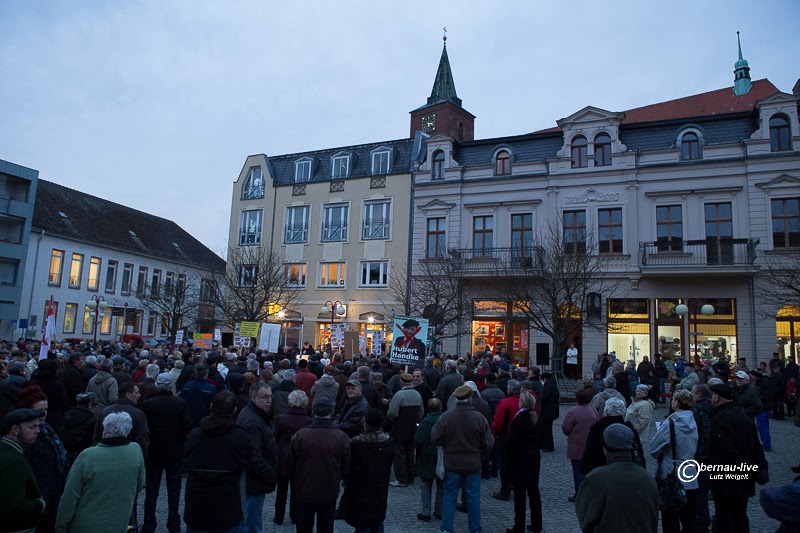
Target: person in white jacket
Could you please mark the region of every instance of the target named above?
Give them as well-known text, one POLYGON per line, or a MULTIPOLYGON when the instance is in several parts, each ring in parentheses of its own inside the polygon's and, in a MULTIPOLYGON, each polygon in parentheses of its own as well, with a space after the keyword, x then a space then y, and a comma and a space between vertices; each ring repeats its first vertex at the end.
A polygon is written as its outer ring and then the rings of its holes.
POLYGON ((648 392, 651 385, 641 384, 636 387, 635 399, 627 409, 625 417, 625 422, 631 422, 640 436, 641 442, 646 443, 650 441, 652 435, 651 424, 654 405, 652 401, 648 398, 648 392))
POLYGON ((652 457, 659 459, 657 477, 664 479, 669 474, 676 470, 686 492, 687 502, 681 509, 667 509, 662 511, 662 530, 666 533, 695 530, 697 507, 697 490, 699 486, 697 479, 697 471, 696 467, 680 468, 684 462, 695 458, 698 440, 698 429, 692 411, 695 401, 694 395, 690 391, 676 390, 672 399, 672 408, 675 412, 662 423, 657 425, 656 432, 649 444, 649 452, 652 457), (674 425, 675 441, 675 458, 673 462, 673 450, 670 425, 674 425))

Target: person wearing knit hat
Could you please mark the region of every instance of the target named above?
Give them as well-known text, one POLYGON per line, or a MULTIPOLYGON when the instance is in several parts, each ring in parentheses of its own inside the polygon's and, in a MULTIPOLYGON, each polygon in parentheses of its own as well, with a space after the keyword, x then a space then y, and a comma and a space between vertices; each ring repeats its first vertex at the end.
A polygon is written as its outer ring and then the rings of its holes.
POLYGON ((393 487, 403 487, 414 483, 414 440, 416 432, 417 424, 425 414, 422 396, 414 387, 412 375, 404 372, 399 375, 402 387, 392 398, 389 404, 387 416, 392 422, 391 435, 395 442, 395 449, 394 468, 396 480, 391 483, 393 487))
POLYGON ((592 470, 584 479, 578 489, 575 500, 576 513, 581 531, 637 531, 653 533, 658 531, 659 498, 657 485, 653 476, 645 469, 633 462, 631 451, 636 444, 634 431, 622 423, 614 423, 605 428, 602 435, 603 449, 606 456, 606 464, 592 470), (629 501, 614 497, 621 489, 626 494, 636 494, 636 505, 631 505, 629 501))

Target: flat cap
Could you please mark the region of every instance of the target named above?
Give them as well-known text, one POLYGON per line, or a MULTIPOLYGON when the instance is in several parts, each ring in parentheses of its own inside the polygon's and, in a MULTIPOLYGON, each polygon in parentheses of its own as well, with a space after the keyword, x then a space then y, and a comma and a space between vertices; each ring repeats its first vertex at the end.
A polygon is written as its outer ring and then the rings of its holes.
POLYGON ((15 425, 36 420, 45 415, 45 412, 40 410, 32 409, 17 409, 12 411, 6 415, 6 425, 8 429, 15 425))

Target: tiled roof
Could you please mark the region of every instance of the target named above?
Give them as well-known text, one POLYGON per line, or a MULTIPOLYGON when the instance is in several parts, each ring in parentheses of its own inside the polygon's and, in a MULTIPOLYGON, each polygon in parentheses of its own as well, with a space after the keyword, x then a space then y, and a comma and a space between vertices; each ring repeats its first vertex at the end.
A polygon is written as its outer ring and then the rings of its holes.
POLYGON ((752 117, 739 117, 726 118, 722 120, 717 119, 695 120, 684 122, 671 122, 663 125, 653 124, 640 127, 620 128, 620 139, 629 151, 666 149, 674 147, 679 133, 685 125, 690 124, 699 129, 706 145, 734 143, 742 139, 748 139, 757 128, 756 120, 752 117))
POLYGON ((32 225, 34 229, 44 229, 47 233, 123 250, 164 260, 190 264, 200 268, 223 272, 225 261, 172 221, 143 212, 48 181, 39 179, 32 225))
POLYGON ((541 160, 555 156, 556 152, 561 149, 563 142, 562 135, 552 136, 543 136, 537 135, 536 137, 528 136, 523 136, 512 139, 497 139, 477 141, 463 144, 456 150, 455 157, 458 162, 469 167, 477 166, 492 165, 493 161, 492 157, 495 150, 502 146, 507 147, 513 155, 513 161, 517 163, 541 160))

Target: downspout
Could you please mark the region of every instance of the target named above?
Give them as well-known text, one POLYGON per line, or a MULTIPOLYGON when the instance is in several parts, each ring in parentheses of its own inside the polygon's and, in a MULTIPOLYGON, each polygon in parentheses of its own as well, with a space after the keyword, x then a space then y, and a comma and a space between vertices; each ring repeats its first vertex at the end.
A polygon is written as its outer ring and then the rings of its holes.
POLYGON ((754 282, 754 278, 750 278, 749 281, 750 293, 751 321, 753 345, 753 369, 757 368, 757 339, 756 316, 755 297, 754 282))
POLYGON ((413 248, 413 241, 415 198, 415 180, 412 168, 410 175, 410 213, 408 225, 407 263, 406 271, 407 270, 406 291, 405 300, 409 315, 411 311, 411 294, 412 270, 413 248))
MULTIPOLYGON (((34 293, 34 289, 36 285, 36 276, 38 265, 38 260, 41 241, 45 235, 45 231, 43 228, 37 241, 36 252, 35 251, 33 270, 31 282, 31 286, 29 300, 29 304, 27 316, 28 320, 28 324, 30 327, 30 318, 32 310, 32 305, 34 293)), ((25 330, 25 337, 27 338, 28 327, 25 330)))

